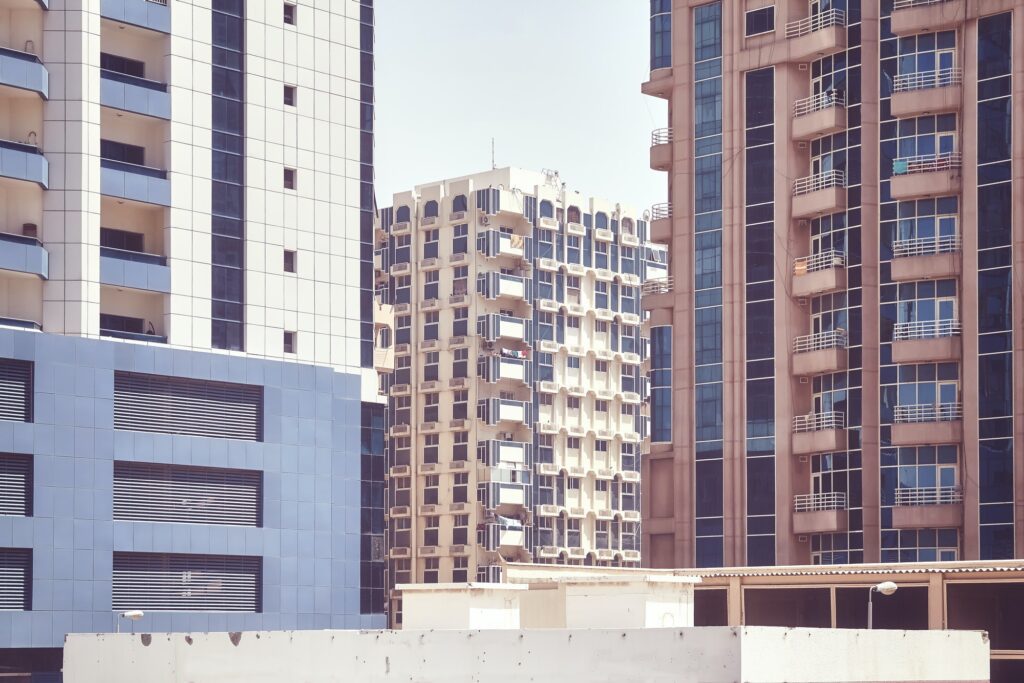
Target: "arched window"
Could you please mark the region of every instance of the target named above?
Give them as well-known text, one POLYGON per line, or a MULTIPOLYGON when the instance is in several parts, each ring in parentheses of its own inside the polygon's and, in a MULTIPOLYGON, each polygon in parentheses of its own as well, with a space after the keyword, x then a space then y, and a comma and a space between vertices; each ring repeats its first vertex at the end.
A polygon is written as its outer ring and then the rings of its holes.
POLYGON ((454 197, 452 205, 452 211, 456 213, 461 212, 466 212, 467 210, 468 204, 466 195, 461 194, 454 197))
POLYGON ((595 227, 598 229, 608 229, 608 216, 603 212, 598 212, 595 217, 595 227))
POLYGON ((542 200, 540 204, 540 217, 545 218, 552 218, 554 215, 554 208, 552 203, 548 200, 542 200))
POLYGON ((437 217, 438 215, 438 202, 434 200, 430 200, 424 204, 424 218, 437 217))
POLYGON ((632 218, 623 218, 621 223, 622 233, 630 235, 635 235, 634 222, 632 218))
POLYGON ((399 206, 396 212, 396 223, 410 222, 410 210, 408 206, 399 206))
POLYGON ((568 216, 567 221, 571 223, 581 223, 581 212, 578 206, 570 206, 568 209, 568 216))

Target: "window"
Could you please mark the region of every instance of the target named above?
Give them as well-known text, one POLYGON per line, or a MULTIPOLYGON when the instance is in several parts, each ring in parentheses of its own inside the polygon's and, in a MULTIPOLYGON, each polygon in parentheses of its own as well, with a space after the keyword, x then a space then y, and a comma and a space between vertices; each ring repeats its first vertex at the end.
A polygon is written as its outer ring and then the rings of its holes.
POLYGON ((283 8, 283 20, 286 25, 296 25, 297 19, 297 5, 290 3, 284 3, 283 8))
POLYGON ((31 422, 33 418, 33 366, 32 362, 10 359, 0 359, 0 394, 3 398, 0 402, 0 420, 6 420, 24 422, 31 422))
POLYGON ((569 303, 580 303, 580 291, 581 285, 579 276, 568 276, 566 279, 566 294, 569 303))
POLYGON ((463 420, 468 419, 468 398, 469 394, 468 390, 460 390, 454 392, 453 399, 453 419, 459 419, 463 420))
POLYGON ((296 86, 288 85, 283 85, 283 103, 287 106, 296 106, 297 90, 296 86))
POLYGON ((579 369, 581 366, 581 356, 575 356, 571 355, 566 357, 566 367, 569 369, 579 369))
POLYGON ((580 329, 581 323, 581 318, 574 316, 567 316, 567 328, 572 329, 580 329))
POLYGON ((408 396, 399 396, 394 398, 394 416, 395 424, 404 425, 411 424, 411 398, 408 396))
MULTIPOLYGON (((423 500, 424 504, 433 505, 438 504, 439 475, 429 475, 424 478, 423 500)), ((431 526, 429 519, 428 517, 425 526, 431 526)), ((429 545, 437 545, 435 543, 429 545)), ((434 526, 437 526, 435 521, 434 526)))
MULTIPOLYGON (((439 545, 439 535, 440 517, 431 515, 424 517, 423 542, 423 546, 435 546, 439 545)), ((437 477, 432 478, 437 479, 437 477)))
POLYGON ((425 314, 424 317, 423 336, 424 340, 435 340, 439 339, 439 312, 433 311, 425 314))
POLYGON ((101 227, 101 247, 144 253, 144 234, 109 228, 101 227))
POLYGON ((439 206, 438 202, 435 200, 428 200, 424 205, 423 217, 428 218, 435 218, 438 216, 439 206))
MULTIPOLYGON (((118 520, 215 524, 254 527, 262 527, 262 472, 238 469, 218 469, 205 467, 121 461, 115 461, 113 487, 113 519, 118 520), (197 504, 197 491, 202 491, 202 504, 197 504)), ((0 468, 0 481, 10 480, 0 468)))
POLYGON ((465 503, 469 502, 468 494, 469 488, 469 473, 454 473, 453 503, 465 503))
POLYGON ((296 332, 292 331, 283 331, 283 352, 286 353, 292 354, 296 353, 296 332))
POLYGON ((438 454, 439 450, 438 446, 439 442, 439 434, 429 434, 424 436, 424 443, 422 459, 423 463, 438 463, 438 454))
POLYGON ((289 250, 285 249, 283 255, 283 266, 284 272, 293 273, 297 273, 297 252, 293 250, 289 250))
POLYGON ((103 159, 137 165, 145 165, 145 148, 140 146, 103 139, 101 139, 101 156, 103 159))
POLYGON ((293 190, 296 189, 296 170, 291 168, 283 168, 283 184, 284 188, 293 190))
POLYGON ((452 461, 466 461, 468 458, 468 453, 469 431, 458 431, 453 433, 453 441, 454 441, 452 457, 452 461))
POLYGON ((423 298, 428 300, 439 298, 439 282, 440 272, 435 270, 436 271, 429 271, 424 274, 424 279, 423 298))
POLYGON ((435 381, 439 379, 439 352, 427 352, 424 357, 424 364, 423 381, 435 381))
POLYGON ((107 53, 101 52, 101 59, 100 66, 101 70, 111 71, 130 76, 141 78, 145 78, 145 63, 141 61, 107 53))
MULTIPOLYGON (((453 564, 452 581, 456 583, 468 582, 468 557, 463 556, 453 557, 453 564)), ((464 540, 461 544, 465 544, 464 540)))
POLYGON ((469 515, 465 514, 458 514, 453 516, 453 534, 452 541, 453 545, 464 545, 468 543, 468 537, 469 515))
POLYGON ((423 583, 438 583, 439 577, 439 572, 440 558, 434 557, 429 557, 424 559, 424 570, 423 583))
MULTIPOLYGON (((5 453, 0 455, 0 515, 19 516, 23 517, 32 516, 33 508, 33 459, 31 455, 5 453)), ((115 500, 115 518, 117 506, 115 500)))
POLYGON ((595 333, 607 333, 609 329, 608 322, 603 320, 598 320, 595 324, 595 333))
POLYGON ((112 605, 113 610, 142 609, 146 611, 203 612, 261 612, 262 558, 234 555, 228 556, 125 552, 113 552, 112 605))
POLYGON ((567 408, 570 410, 579 410, 580 406, 580 398, 575 396, 567 396, 567 408))
POLYGON ((463 224, 454 226, 453 232, 452 254, 463 254, 468 253, 468 225, 463 224))
POLYGON ((554 395, 552 394, 545 393, 539 395, 539 405, 544 406, 553 406, 553 401, 554 395))
MULTIPOLYGON (((595 283, 595 306, 599 308, 609 308, 609 286, 607 282, 602 281, 595 283)), ((606 267, 600 265, 599 263, 599 267, 606 267)), ((599 243, 603 245, 607 243, 599 243)))
POLYGON ((464 295, 468 293, 468 266, 454 267, 453 276, 453 284, 452 295, 464 295))
POLYGON ((775 26, 774 23, 775 19, 774 6, 748 11, 746 14, 746 37, 757 35, 774 31, 775 26))
POLYGON ((423 253, 423 258, 437 258, 439 250, 438 247, 438 239, 439 231, 435 229, 426 231, 424 236, 423 253))
POLYGON ((423 422, 437 422, 439 418, 439 393, 428 393, 424 395, 424 403, 423 422))
POLYGON ((651 394, 650 398, 651 424, 651 442, 672 442, 672 400, 671 383, 672 361, 672 326, 661 326, 651 329, 651 367, 650 376, 651 394))
POLYGON ((595 412, 602 413, 608 413, 608 401, 604 400, 595 400, 595 412))

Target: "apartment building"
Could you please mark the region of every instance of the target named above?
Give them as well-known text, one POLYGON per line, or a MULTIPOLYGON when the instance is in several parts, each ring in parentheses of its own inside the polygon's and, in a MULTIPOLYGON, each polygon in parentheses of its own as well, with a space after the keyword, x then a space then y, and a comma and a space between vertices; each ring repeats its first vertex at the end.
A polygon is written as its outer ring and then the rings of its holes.
MULTIPOLYGON (((639 563, 639 473, 646 432, 644 365, 647 347, 640 307, 641 288, 647 277, 664 278, 664 250, 647 242, 647 218, 628 207, 569 191, 556 173, 504 168, 420 186, 393 196, 393 207, 381 210, 388 248, 379 252, 379 301, 393 312, 393 372, 387 380, 390 403, 388 462, 389 584, 485 581, 493 579, 502 560, 617 566, 639 563)), ((397 598, 392 605, 393 624, 402 623, 397 598)))
POLYGON ((373 356, 373 9, 371 0, 256 2, 218 0, 1 0, 0 16, 0 575, 0 669, 13 648, 60 648, 67 631, 114 631, 118 613, 139 608, 146 614, 134 627, 148 631, 355 627, 383 624, 383 554, 374 563, 369 548, 382 546, 384 403, 377 395, 373 356))
POLYGON ((652 383, 651 453, 642 471, 645 561, 656 567, 986 560, 1024 555, 1024 306, 1024 252, 1018 184, 1024 172, 1024 3, 1019 0, 744 0, 733 2, 651 0, 651 73, 641 90, 670 102, 668 125, 651 135, 650 166, 667 172, 668 202, 652 209, 651 239, 669 244, 672 289, 643 299, 650 316, 653 367, 671 369, 667 384, 652 383))

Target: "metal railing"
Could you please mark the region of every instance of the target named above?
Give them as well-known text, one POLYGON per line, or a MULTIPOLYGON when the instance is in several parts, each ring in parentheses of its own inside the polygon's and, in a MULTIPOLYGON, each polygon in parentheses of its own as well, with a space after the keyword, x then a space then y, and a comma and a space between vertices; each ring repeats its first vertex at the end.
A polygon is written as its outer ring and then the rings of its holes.
POLYGON ((34 54, 5 47, 0 47, 0 55, 9 57, 23 61, 38 63, 42 63, 41 62, 38 56, 34 54))
POLYGON ((845 108, 845 93, 840 90, 831 90, 802 99, 796 100, 793 107, 793 116, 798 117, 802 116, 834 107, 838 107, 845 108))
POLYGON ((910 506, 955 504, 963 502, 963 494, 960 487, 954 486, 943 487, 896 488, 895 493, 895 505, 900 506, 910 506))
POLYGON ((100 252, 101 256, 123 260, 160 266, 167 266, 167 257, 165 256, 115 248, 100 246, 100 252))
POLYGON ((41 149, 36 145, 4 139, 0 139, 0 148, 32 154, 42 155, 41 149))
POLYGON ((809 512, 835 510, 843 510, 847 509, 847 500, 845 492, 831 492, 827 493, 807 494, 794 495, 794 512, 809 512))
POLYGON ((41 246, 42 242, 38 238, 11 233, 0 232, 0 242, 7 242, 17 244, 22 244, 32 246, 41 246))
POLYGON ((119 330, 115 330, 100 328, 100 335, 102 336, 137 341, 163 343, 167 343, 167 337, 163 335, 140 333, 128 332, 119 330))
POLYGON ((898 158, 893 160, 893 175, 903 175, 955 169, 959 169, 962 161, 961 154, 957 152, 898 158))
POLYGON ((100 73, 101 78, 121 83, 135 86, 159 92, 167 92, 167 84, 165 83, 144 78, 107 69, 101 69, 100 73))
POLYGON ((845 188, 845 172, 840 170, 831 170, 824 172, 794 180, 793 193, 795 197, 828 188, 833 187, 845 188))
POLYGON ((917 321, 899 322, 894 326, 893 341, 901 341, 921 339, 931 339, 957 336, 961 335, 961 324, 959 320, 927 320, 923 321, 917 321))
POLYGON ((673 142, 673 130, 670 128, 662 128, 652 131, 651 138, 651 145, 667 144, 673 142))
POLYGON ((831 26, 845 26, 845 12, 837 9, 833 9, 821 12, 800 20, 789 22, 786 26, 786 38, 789 39, 800 37, 831 26))
POLYGON ((113 159, 101 158, 101 167, 125 172, 137 174, 160 179, 167 179, 167 171, 141 165, 118 161, 113 159))
POLYGON ((0 316, 0 326, 13 327, 24 329, 38 330, 42 329, 41 324, 31 320, 0 316))
POLYGON ((959 401, 954 403, 926 404, 896 405, 894 417, 896 423, 914 423, 954 421, 962 419, 962 405, 959 401))
POLYGON ((147 0, 148 2, 152 2, 152 3, 165 6, 168 4, 168 0, 147 0))
POLYGON ((833 268, 845 267, 845 254, 841 252, 833 250, 829 250, 805 257, 801 257, 794 259, 793 271, 794 275, 801 275, 833 268))
POLYGON ((906 9, 914 7, 931 5, 949 1, 950 0, 895 0, 893 7, 894 10, 906 9))
POLYGON ((792 423, 793 433, 802 433, 845 428, 845 414, 835 411, 816 413, 793 417, 792 423))
POLYGON ((653 205, 651 209, 651 219, 655 220, 671 218, 672 214, 672 204, 667 202, 653 205))
POLYGON ((848 343, 848 337, 846 331, 841 329, 796 337, 793 344, 793 351, 796 353, 802 353, 835 348, 846 348, 848 343))
POLYGON ((962 240, 959 234, 894 240, 893 246, 894 258, 958 252, 962 250, 962 240))
POLYGON ((649 280, 643 283, 641 287, 641 295, 652 295, 669 293, 673 291, 673 276, 649 280))
POLYGON ((947 68, 938 70, 918 72, 897 75, 893 82, 893 92, 897 93, 914 91, 918 90, 943 87, 962 84, 963 78, 963 73, 961 68, 947 68))

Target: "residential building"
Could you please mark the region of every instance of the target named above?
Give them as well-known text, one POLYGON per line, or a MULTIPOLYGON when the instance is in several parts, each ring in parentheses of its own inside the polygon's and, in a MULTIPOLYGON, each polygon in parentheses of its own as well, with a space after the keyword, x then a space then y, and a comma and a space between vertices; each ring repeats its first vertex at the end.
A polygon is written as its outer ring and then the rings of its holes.
POLYGON ((1024 555, 1024 306, 1024 234, 1014 206, 1023 167, 1024 2, 1020 0, 795 0, 723 2, 652 0, 651 71, 642 91, 669 100, 669 125, 652 135, 651 166, 667 172, 669 202, 653 209, 652 240, 669 243, 672 292, 644 298, 650 317, 653 366, 671 368, 669 385, 652 384, 651 453, 643 469, 644 559, 652 567, 698 567, 1006 559, 1024 555))
MULTIPOLYGON (((645 431, 643 363, 647 354, 639 298, 645 277, 664 277, 663 249, 648 244, 645 217, 628 207, 567 190, 557 174, 505 168, 423 185, 393 196, 393 207, 382 210, 382 227, 389 237, 379 265, 391 276, 381 279, 380 301, 394 308, 394 371, 390 380, 388 500, 390 584, 487 581, 503 560, 612 565, 639 563, 639 474, 645 431)), ((397 597, 392 602, 392 623, 401 624, 397 597)))
POLYGON ((382 546, 384 401, 377 397, 373 355, 373 10, 371 0, 259 3, 236 0, 5 0, 0 3, 0 480, 0 668, 15 648, 60 648, 68 631, 114 631, 119 611, 142 609, 137 629, 178 631, 379 626, 383 623, 383 557, 360 556, 360 547, 382 546))

